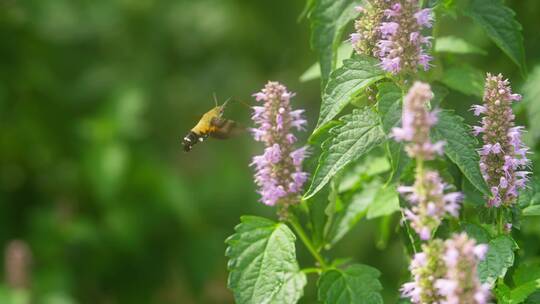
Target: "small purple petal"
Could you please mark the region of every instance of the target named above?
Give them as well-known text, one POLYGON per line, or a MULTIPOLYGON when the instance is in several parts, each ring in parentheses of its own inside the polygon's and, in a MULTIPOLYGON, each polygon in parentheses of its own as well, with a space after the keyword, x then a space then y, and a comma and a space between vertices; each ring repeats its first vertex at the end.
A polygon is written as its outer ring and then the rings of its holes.
POLYGON ((421 10, 414 14, 414 16, 416 20, 418 25, 430 28, 432 26, 433 16, 431 11, 432 10, 427 8, 421 10))

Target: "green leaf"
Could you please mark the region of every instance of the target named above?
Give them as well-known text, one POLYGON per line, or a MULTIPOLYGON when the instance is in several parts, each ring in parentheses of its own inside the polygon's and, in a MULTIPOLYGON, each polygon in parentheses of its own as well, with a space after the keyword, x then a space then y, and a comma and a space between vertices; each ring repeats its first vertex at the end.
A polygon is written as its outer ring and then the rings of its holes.
POLYGON ((540 139, 540 124, 536 123, 540 120, 540 65, 537 65, 529 77, 523 88, 523 103, 527 106, 528 114, 528 133, 525 134, 530 138, 532 143, 531 145, 535 145, 540 139))
POLYGON ((370 85, 384 77, 384 72, 378 66, 378 61, 373 58, 365 56, 355 56, 354 58, 345 60, 342 67, 333 72, 323 94, 320 114, 316 129, 320 128, 333 119, 346 107, 354 96, 370 85))
POLYGON ((448 89, 444 86, 436 84, 432 84, 434 85, 431 85, 434 96, 432 100, 430 102, 431 109, 436 108, 438 108, 442 102, 446 97, 449 93, 448 89))
POLYGON ((536 291, 528 297, 526 301, 523 303, 528 304, 536 304, 540 303, 540 291, 536 291))
POLYGON ((338 188, 339 193, 345 192, 357 188, 362 181, 365 181, 384 173, 390 170, 390 165, 386 157, 382 155, 380 150, 374 150, 358 161, 347 167, 339 177, 338 188))
MULTIPOLYGON (((316 194, 304 202, 308 205, 309 215, 309 228, 311 232, 311 236, 315 247, 321 249, 324 245, 324 230, 327 220, 326 210, 329 200, 329 187, 324 187, 316 194)), ((330 132, 333 127, 343 124, 338 121, 333 121, 309 137, 309 144, 311 155, 305 162, 305 167, 308 172, 314 172, 318 165, 318 161, 322 153, 322 144, 327 140, 333 136, 330 132)))
POLYGON ((435 49, 434 47, 435 52, 442 53, 468 54, 472 54, 487 55, 486 51, 476 46, 471 44, 463 39, 459 37, 453 36, 447 36, 443 37, 440 37, 435 40, 435 49))
POLYGON ((404 148, 406 143, 401 142, 397 142, 392 140, 388 140, 386 144, 386 148, 387 154, 389 158, 392 170, 391 176, 389 180, 392 182, 397 182, 401 177, 403 172, 408 172, 412 168, 413 164, 412 160, 407 154, 404 148))
POLYGON ((318 52, 319 60, 321 68, 321 75, 323 87, 326 83, 329 75, 334 69, 336 65, 337 49, 343 39, 343 33, 346 27, 352 20, 358 16, 358 12, 353 7, 358 4, 353 0, 316 0, 315 5, 311 14, 311 27, 312 31, 311 40, 311 47, 318 52))
POLYGON ((398 86, 391 82, 385 82, 377 85, 378 93, 377 92, 378 107, 378 111, 381 118, 382 126, 384 130, 388 135, 392 128, 397 126, 401 120, 402 110, 401 102, 402 96, 401 90, 398 86))
POLYGON ((309 207, 309 228, 311 233, 311 237, 315 248, 319 249, 323 248, 326 242, 325 237, 325 226, 327 225, 328 219, 326 212, 329 202, 330 191, 329 187, 324 187, 323 189, 306 201, 309 207))
POLYGON ((486 199, 485 199, 483 194, 466 179, 462 179, 462 191, 465 197, 464 200, 464 204, 470 204, 475 207, 482 207, 486 205, 486 199))
POLYGON ((462 118, 451 111, 445 110, 438 113, 439 120, 432 130, 432 138, 437 141, 446 141, 444 150, 449 159, 456 164, 467 179, 479 190, 485 195, 489 195, 490 191, 481 173, 479 166, 479 156, 476 150, 477 145, 477 141, 470 133, 470 128, 464 123, 462 118))
POLYGON ((270 301, 266 302, 249 302, 252 303, 274 303, 278 304, 285 303, 297 303, 303 294, 303 290, 307 282, 306 274, 298 270, 297 272, 286 272, 283 285, 279 286, 277 293, 273 295, 270 301))
POLYGON ((348 304, 352 303, 359 304, 379 304, 383 303, 382 297, 380 293, 382 286, 378 279, 381 273, 378 270, 369 266, 360 264, 350 265, 346 270, 332 269, 323 273, 318 283, 318 300, 325 304, 348 304))
POLYGON ((540 262, 525 262, 518 267, 514 273, 513 280, 516 285, 521 285, 534 280, 540 279, 540 262))
MULTIPOLYGON (((402 113, 402 93, 399 87, 393 83, 389 82, 385 82, 377 85, 378 91, 377 97, 378 103, 378 111, 384 131, 389 134, 392 128, 400 125, 402 113)), ((386 149, 390 162, 392 170, 390 181, 395 182, 399 179, 404 169, 411 163, 411 159, 409 158, 404 150, 404 144, 402 143, 391 140, 386 143, 386 149)), ((441 96, 441 94, 437 94, 436 96, 441 96)))
POLYGON ((515 242, 510 238, 506 236, 499 236, 488 243, 489 248, 487 253, 485 259, 480 262, 478 266, 479 279, 484 283, 494 284, 497 278, 504 278, 507 271, 514 263, 514 251, 516 248, 515 242))
POLYGON ((509 304, 515 304, 522 303, 533 293, 539 290, 540 290, 540 279, 536 279, 536 280, 525 283, 516 287, 510 291, 509 302, 509 304))
POLYGON ((358 159, 375 147, 381 144, 385 140, 385 136, 381 128, 376 115, 370 108, 364 109, 356 109, 350 114, 345 116, 341 119, 344 124, 334 128, 330 131, 334 136, 323 143, 323 152, 319 160, 318 166, 315 172, 309 189, 304 196, 304 199, 308 199, 325 186, 330 180, 330 179, 351 162, 358 159))
POLYGON ((511 9, 504 5, 503 0, 471 0, 468 6, 465 10, 465 14, 472 18, 475 22, 481 26, 486 33, 501 50, 520 68, 522 75, 526 76, 525 53, 523 43, 523 37, 521 32, 522 26, 514 18, 515 14, 511 9))
POLYGON ((301 22, 306 16, 309 17, 315 3, 315 0, 306 0, 306 2, 304 8, 300 14, 297 19, 297 22, 301 22))
MULTIPOLYGON (((343 65, 343 61, 350 58, 353 51, 352 43, 346 42, 340 45, 337 51, 337 56, 336 69, 341 67, 343 65)), ((320 78, 321 74, 320 64, 317 62, 311 66, 301 75, 299 79, 301 82, 305 82, 313 80, 320 78)))
POLYGON ((497 303, 504 304, 510 304, 510 296, 511 290, 509 286, 508 286, 503 282, 499 281, 497 284, 496 288, 492 288, 494 289, 495 296, 497 300, 497 303))
POLYGON ((463 64, 461 65, 452 67, 446 70, 441 80, 440 81, 447 86, 455 90, 467 95, 471 95, 481 97, 483 96, 484 84, 484 76, 483 72, 475 68, 468 65, 463 64))
POLYGON ((524 263, 519 266, 514 273, 513 280, 516 287, 511 289, 501 281, 497 286, 496 290, 497 298, 500 303, 511 304, 515 304, 522 303, 533 293, 540 290, 540 263, 524 263))
POLYGON ((320 78, 320 66, 318 62, 309 67, 299 78, 299 81, 302 82, 306 82, 320 78))
POLYGON ((392 185, 383 187, 378 190, 373 202, 369 207, 367 217, 367 219, 371 219, 392 214, 400 209, 399 204, 399 197, 395 186, 392 185))
POLYGON ((540 204, 540 194, 539 190, 540 186, 540 180, 538 177, 532 176, 527 184, 527 187, 519 191, 518 202, 518 206, 522 209, 532 206, 540 204))
POLYGON ((378 151, 373 151, 370 156, 366 158, 364 165, 364 169, 363 174, 374 177, 386 172, 388 172, 391 168, 387 158, 382 154, 378 151))
POLYGON ((252 216, 243 216, 239 225, 235 228, 236 233, 227 239, 228 246, 226 254, 230 258, 228 265, 230 271, 228 285, 233 292, 236 303, 296 303, 303 294, 303 289, 307 281, 305 275, 300 271, 296 258, 295 237, 292 231, 283 223, 278 223, 264 218, 252 216))
POLYGON ((334 245, 362 219, 366 213, 369 206, 373 203, 381 184, 378 180, 373 180, 373 181, 363 186, 361 190, 357 192, 348 200, 340 203, 343 205, 338 208, 334 207, 332 218, 327 229, 327 238, 329 241, 329 245, 334 245))
POLYGON ((523 217, 524 216, 540 216, 540 205, 531 205, 533 206, 529 206, 522 210, 523 217))
POLYGON ((477 241, 477 243, 487 244, 490 240, 491 238, 488 231, 486 229, 479 225, 471 223, 464 223, 463 225, 462 223, 462 228, 467 234, 469 236, 473 238, 477 241))
POLYGON ((342 124, 342 122, 337 120, 333 120, 328 122, 325 126, 314 131, 310 136, 308 140, 308 142, 311 146, 315 146, 320 147, 325 140, 329 137, 329 131, 335 127, 342 124))
POLYGON ((328 219, 324 228, 325 242, 328 238, 329 230, 332 226, 337 214, 342 210, 344 205, 338 190, 338 182, 337 178, 330 181, 330 189, 328 199, 329 202, 326 209, 325 208, 325 213, 328 219))

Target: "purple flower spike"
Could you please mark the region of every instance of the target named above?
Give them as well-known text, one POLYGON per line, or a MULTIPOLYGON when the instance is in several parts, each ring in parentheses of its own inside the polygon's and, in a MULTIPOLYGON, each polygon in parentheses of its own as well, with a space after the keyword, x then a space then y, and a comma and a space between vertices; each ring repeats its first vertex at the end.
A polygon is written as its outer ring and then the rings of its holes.
POLYGON ((436 154, 442 154, 443 142, 431 143, 429 135, 430 129, 437 121, 437 117, 436 112, 429 112, 427 108, 427 104, 433 97, 433 93, 429 85, 421 82, 416 82, 409 91, 404 100, 404 106, 402 116, 402 127, 392 129, 392 135, 398 141, 406 141, 410 143, 406 146, 406 150, 410 157, 418 157, 427 160, 433 159, 436 154))
POLYGON ((515 117, 510 104, 521 99, 521 95, 512 93, 509 82, 500 74, 496 76, 487 74, 483 101, 484 105, 475 105, 471 108, 476 116, 483 115, 481 126, 473 127, 473 134, 478 135, 482 134, 483 146, 479 151, 481 158, 480 166, 483 175, 491 190, 491 195, 488 199, 488 207, 510 206, 515 203, 519 189, 525 187, 529 173, 526 169, 529 164, 527 157, 528 148, 522 143, 521 138, 523 127, 515 126, 514 121, 515 117))
POLYGON ((355 50, 359 54, 371 55, 379 58, 381 68, 396 75, 401 72, 416 73, 419 67, 427 71, 430 67, 431 56, 426 52, 431 46, 431 36, 423 36, 421 33, 424 28, 431 28, 433 21, 433 15, 431 9, 420 9, 419 5, 417 0, 367 0, 367 6, 361 10, 362 15, 355 23, 356 32, 352 34, 350 40, 355 50))
POLYGON ((478 278, 477 269, 478 263, 483 260, 487 251, 487 245, 482 244, 477 245, 474 239, 470 239, 465 233, 461 233, 445 241, 445 249, 443 258, 446 268, 446 273, 445 277, 436 281, 434 285, 438 288, 438 293, 445 298, 441 303, 463 303, 488 304, 490 297, 490 288, 489 284, 481 284, 478 278))
MULTIPOLYGON (((355 33, 351 35, 350 43, 352 43, 353 47, 358 54, 375 55, 376 45, 377 41, 380 39, 381 33, 380 31, 381 23, 385 14, 385 11, 390 9, 390 3, 385 0, 369 0, 365 2, 367 5, 359 10, 358 7, 354 9, 362 14, 359 19, 355 21, 355 33)), ((390 32, 397 30, 393 27, 400 25, 394 24, 396 25, 389 24, 384 29, 390 32)))
POLYGON ((421 172, 422 176, 417 176, 415 183, 412 187, 399 187, 398 191, 405 196, 412 206, 408 209, 404 209, 404 213, 406 217, 411 223, 411 227, 417 232, 421 239, 425 241, 430 239, 433 231, 438 227, 445 216, 450 216, 457 217, 460 207, 460 203, 463 197, 461 193, 457 192, 444 193, 444 190, 449 187, 442 180, 436 171, 421 172))
POLYGON ((422 245, 422 252, 415 254, 410 264, 409 269, 413 277, 413 281, 403 284, 401 290, 402 297, 410 298, 411 302, 415 304, 432 303, 441 303, 442 297, 439 293, 434 283, 438 280, 443 279, 446 272, 446 268, 443 260, 440 258, 444 252, 444 245, 443 241, 436 239, 427 244, 422 245))
POLYGON ((277 82, 268 82, 262 91, 253 95, 257 101, 263 102, 263 106, 254 106, 252 119, 258 127, 251 130, 256 141, 264 142, 266 146, 264 153, 254 157, 251 165, 256 168, 255 181, 259 188, 261 200, 264 204, 272 206, 279 204, 283 212, 289 205, 298 202, 298 195, 302 192, 303 186, 309 176, 302 169, 302 162, 309 155, 306 147, 295 149, 293 145, 297 138, 292 133, 292 127, 302 131, 307 123, 303 116, 303 110, 292 110, 289 99, 295 95, 287 91, 286 87, 277 82))
POLYGON ((430 41, 431 37, 426 37, 422 36, 421 32, 423 28, 430 28, 432 25, 433 15, 430 9, 419 9, 418 1, 414 0, 392 1, 395 2, 390 8, 385 10, 383 21, 379 27, 380 35, 380 40, 376 43, 377 49, 375 54, 381 61, 381 67, 386 71, 396 74, 402 71, 412 73, 417 72, 419 65, 426 71, 430 67, 429 63, 432 58, 426 52, 431 45, 430 41))
POLYGON ((464 233, 455 235, 450 239, 444 241, 436 239, 422 245, 422 252, 416 253, 409 267, 414 281, 403 284, 401 290, 402 296, 410 298, 413 304, 436 303, 457 304, 461 303, 476 304, 487 304, 491 297, 489 284, 481 284, 478 278, 477 269, 479 262, 484 259, 488 249, 487 245, 483 244, 478 245, 464 233))
MULTIPOLYGON (((411 226, 424 241, 429 240, 445 216, 459 216, 460 203, 462 199, 462 194, 457 192, 444 193, 448 187, 442 180, 437 171, 423 170, 418 169, 414 186, 401 186, 397 190, 405 196, 410 203, 411 207, 404 210, 405 217, 411 222, 411 226)), ((430 129, 437 121, 437 111, 429 112, 426 104, 433 98, 433 94, 428 84, 416 82, 405 97, 402 118, 402 127, 392 129, 392 136, 398 141, 408 142, 405 148, 410 157, 416 158, 417 162, 433 159, 436 154, 442 154, 444 142, 432 143, 430 139, 430 129)))

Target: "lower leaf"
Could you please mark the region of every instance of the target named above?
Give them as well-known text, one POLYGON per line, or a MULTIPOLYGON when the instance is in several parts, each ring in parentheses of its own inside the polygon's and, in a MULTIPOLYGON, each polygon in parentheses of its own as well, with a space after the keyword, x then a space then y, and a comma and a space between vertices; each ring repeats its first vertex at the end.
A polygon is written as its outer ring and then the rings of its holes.
POLYGON ((508 269, 514 264, 514 251, 516 248, 516 244, 510 237, 504 236, 499 236, 488 243, 489 248, 484 260, 479 263, 478 268, 480 279, 483 283, 488 283, 493 285, 498 278, 504 278, 508 269))
POLYGON ((318 283, 319 290, 318 295, 319 300, 326 304, 347 304, 351 303, 362 304, 378 304, 383 303, 382 297, 380 293, 382 286, 378 279, 381 273, 378 270, 370 266, 359 264, 354 264, 344 270, 338 269, 332 269, 323 273, 318 283))
POLYGON ((226 254, 230 259, 228 265, 230 272, 228 283, 229 288, 233 291, 236 303, 243 304, 276 303, 296 303, 303 294, 303 289, 307 282, 305 274, 300 271, 296 258, 295 241, 295 236, 285 223, 278 223, 264 218, 253 216, 243 216, 240 223, 236 228, 236 233, 226 240, 228 246, 226 254))

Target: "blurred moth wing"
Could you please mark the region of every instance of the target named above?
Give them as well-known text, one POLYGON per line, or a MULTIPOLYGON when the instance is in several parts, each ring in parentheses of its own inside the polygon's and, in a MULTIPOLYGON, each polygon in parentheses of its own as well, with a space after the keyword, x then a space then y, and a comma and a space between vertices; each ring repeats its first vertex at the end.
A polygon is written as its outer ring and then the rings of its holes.
POLYGON ((216 130, 208 134, 212 137, 218 139, 227 139, 238 135, 243 132, 245 128, 241 126, 235 121, 221 118, 215 118, 212 120, 212 124, 216 130))

